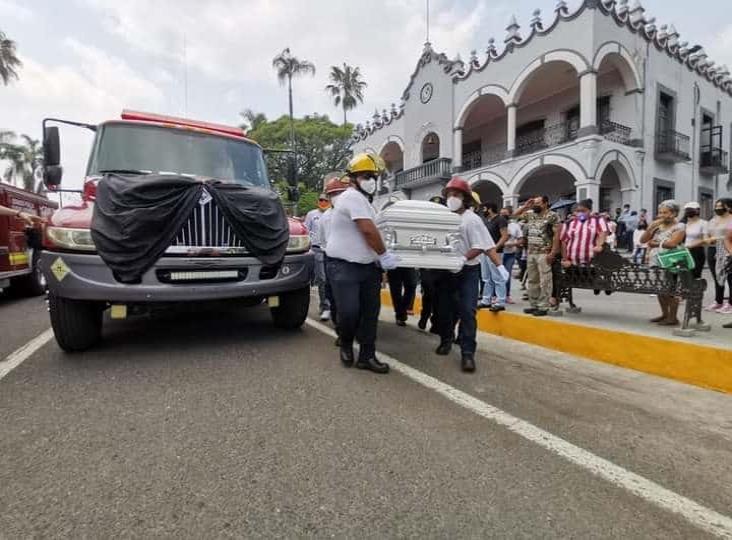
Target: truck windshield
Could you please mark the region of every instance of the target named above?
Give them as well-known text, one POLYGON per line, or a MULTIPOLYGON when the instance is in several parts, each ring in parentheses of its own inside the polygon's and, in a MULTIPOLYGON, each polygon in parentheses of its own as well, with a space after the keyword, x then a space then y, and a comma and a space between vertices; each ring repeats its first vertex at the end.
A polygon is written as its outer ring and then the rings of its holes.
POLYGON ((107 124, 99 131, 87 174, 91 176, 109 172, 117 172, 191 175, 236 182, 246 186, 269 187, 264 158, 261 148, 249 142, 190 130, 164 127, 117 124, 107 124))

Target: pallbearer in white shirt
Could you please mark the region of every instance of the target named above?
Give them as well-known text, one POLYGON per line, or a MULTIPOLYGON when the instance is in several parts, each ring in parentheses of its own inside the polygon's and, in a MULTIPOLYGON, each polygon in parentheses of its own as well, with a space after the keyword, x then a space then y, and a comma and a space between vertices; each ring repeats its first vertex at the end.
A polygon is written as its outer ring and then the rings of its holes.
POLYGON ((475 371, 475 361, 477 325, 476 315, 479 291, 480 269, 480 255, 486 254, 496 266, 505 280, 509 276, 496 251, 494 242, 480 217, 473 212, 474 201, 469 184, 463 178, 453 177, 446 186, 444 192, 448 208, 462 217, 460 247, 464 262, 463 268, 455 274, 443 276, 436 285, 437 303, 441 342, 436 352, 440 355, 448 355, 453 344, 456 316, 460 322, 459 342, 461 349, 461 366, 463 371, 470 372, 475 371))
MULTIPOLYGON (((338 333, 338 319, 337 306, 333 294, 331 283, 328 274, 328 239, 331 233, 331 221, 333 214, 336 201, 341 194, 348 188, 350 183, 347 176, 345 175, 341 178, 333 178, 326 184, 325 193, 329 199, 331 207, 325 211, 319 223, 318 232, 318 241, 325 256, 325 294, 329 303, 331 319, 335 327, 336 333, 338 333)), ((340 347, 340 337, 336 341, 336 345, 340 347)))
POLYGON ((390 367, 376 358, 375 351, 378 318, 380 309, 381 272, 397 268, 399 259, 392 253, 387 251, 374 221, 376 214, 371 202, 372 197, 376 190, 376 179, 384 170, 383 163, 380 157, 365 153, 354 156, 347 168, 350 187, 338 197, 329 226, 331 230, 327 240, 328 273, 338 312, 338 330, 341 344, 340 359, 344 366, 349 367, 354 364, 353 342, 356 338, 360 345, 359 357, 355 367, 379 373, 388 373, 390 367))

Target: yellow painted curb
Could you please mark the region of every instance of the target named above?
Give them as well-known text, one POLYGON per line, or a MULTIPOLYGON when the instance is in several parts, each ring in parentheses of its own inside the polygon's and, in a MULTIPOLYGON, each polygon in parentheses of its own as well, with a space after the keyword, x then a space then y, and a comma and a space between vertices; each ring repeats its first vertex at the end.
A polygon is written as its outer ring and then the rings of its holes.
MULTIPOLYGON (((732 393, 732 350, 706 346, 638 334, 531 317, 507 312, 496 314, 486 311, 478 311, 478 327, 480 331, 590 359, 620 366, 722 392, 732 393)), ((388 291, 382 290, 382 303, 391 306, 391 298, 388 291)), ((419 297, 414 306, 417 312, 421 309, 419 297)))

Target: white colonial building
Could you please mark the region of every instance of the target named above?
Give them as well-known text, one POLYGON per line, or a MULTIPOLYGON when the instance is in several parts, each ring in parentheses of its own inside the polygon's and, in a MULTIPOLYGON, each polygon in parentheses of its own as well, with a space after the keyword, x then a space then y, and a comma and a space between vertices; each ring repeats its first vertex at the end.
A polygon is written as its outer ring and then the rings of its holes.
POLYGON ((428 42, 398 106, 374 115, 373 120, 355 129, 353 151, 374 151, 384 158, 391 174, 381 184, 377 204, 391 198, 424 199, 439 193, 451 174, 459 172, 485 200, 512 205, 533 194, 547 194, 552 199, 592 197, 600 209, 614 209, 628 202, 634 208, 654 209, 660 200, 699 201, 708 216, 714 199, 730 192, 729 152, 732 141, 732 80, 726 67, 717 66, 700 47, 683 42, 674 26, 657 25, 636 0, 631 6, 627 0, 587 0, 572 14, 563 0, 558 2, 550 21, 544 22, 538 9, 526 30, 512 20, 501 45, 490 39, 483 55, 473 51, 467 63, 435 52, 428 42))

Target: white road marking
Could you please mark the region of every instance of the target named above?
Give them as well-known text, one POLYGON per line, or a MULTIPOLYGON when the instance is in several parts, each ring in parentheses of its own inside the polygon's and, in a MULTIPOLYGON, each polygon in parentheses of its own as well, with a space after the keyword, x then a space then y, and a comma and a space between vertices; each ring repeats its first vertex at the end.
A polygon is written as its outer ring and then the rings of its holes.
MULTIPOLYGON (((527 440, 540 446, 620 488, 624 489, 659 507, 679 515, 695 526, 721 538, 732 539, 732 519, 663 487, 658 484, 577 446, 530 423, 482 401, 435 378, 402 363, 389 355, 379 352, 380 358, 388 362, 391 368, 416 382, 480 416, 493 421, 527 440)), ((332 337, 336 337, 335 332, 330 328, 311 319, 307 319, 307 324, 315 329, 332 337)))
POLYGON ((0 381, 13 370, 47 343, 53 338, 53 332, 50 328, 45 331, 12 353, 0 362, 0 381))

